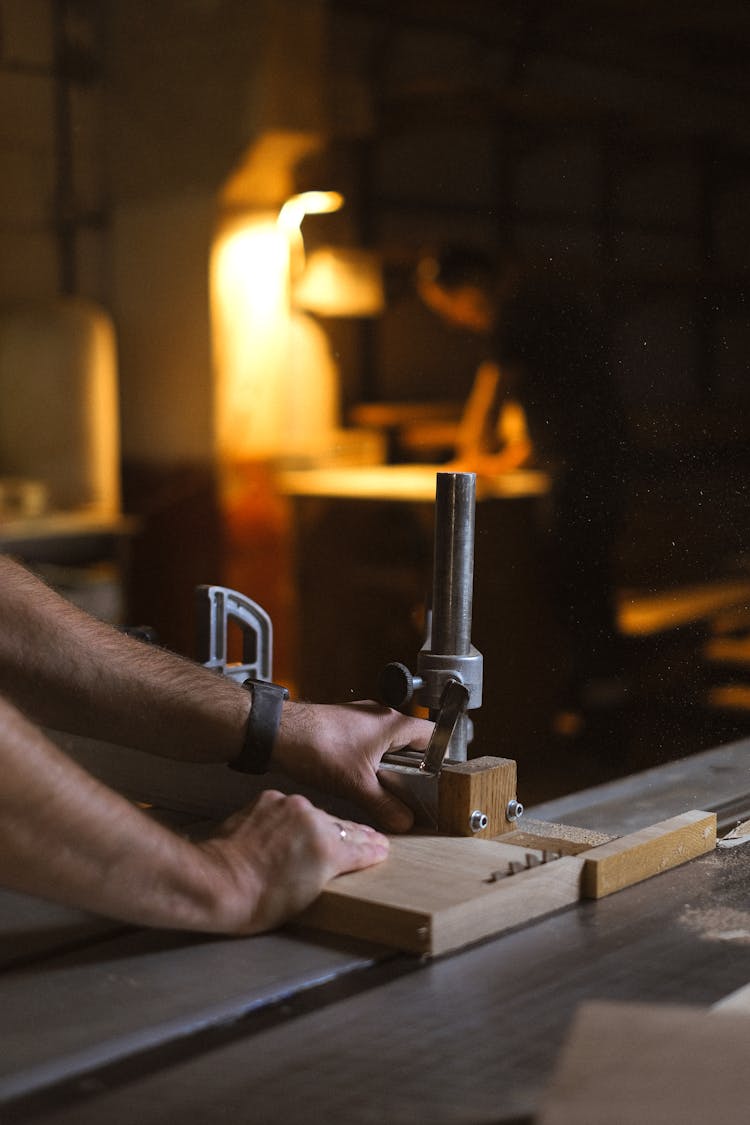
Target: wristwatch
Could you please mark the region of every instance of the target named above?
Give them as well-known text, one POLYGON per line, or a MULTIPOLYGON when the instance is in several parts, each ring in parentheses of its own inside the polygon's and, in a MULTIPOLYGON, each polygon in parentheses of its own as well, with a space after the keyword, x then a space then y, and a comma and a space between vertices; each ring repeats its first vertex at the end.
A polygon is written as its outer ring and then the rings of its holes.
POLYGON ((259 775, 267 772, 275 741, 279 729, 283 704, 289 697, 289 692, 285 687, 271 682, 255 679, 247 679, 242 685, 252 692, 252 704, 247 723, 242 750, 239 755, 228 763, 231 768, 240 772, 259 775))

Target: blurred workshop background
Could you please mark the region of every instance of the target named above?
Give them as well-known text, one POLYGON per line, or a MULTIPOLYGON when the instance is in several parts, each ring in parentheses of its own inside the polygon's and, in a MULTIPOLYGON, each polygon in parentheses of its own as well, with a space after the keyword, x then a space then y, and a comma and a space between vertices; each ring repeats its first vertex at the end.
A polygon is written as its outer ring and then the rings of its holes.
POLYGON ((482 337, 443 322, 418 297, 414 274, 425 255, 445 243, 496 254, 511 242, 533 268, 573 278, 608 347, 631 449, 615 555, 623 689, 561 722, 568 641, 554 616, 537 534, 547 498, 543 474, 526 471, 478 479, 474 641, 485 657, 485 701, 475 718, 477 751, 519 759, 519 795, 532 802, 731 740, 750 732, 750 415, 748 277, 750 170, 750 8, 740 0, 570 0, 0 0, 0 547, 28 562, 88 610, 120 623, 153 626, 161 643, 194 657, 193 587, 215 582, 241 589, 266 607, 276 623, 275 675, 300 696, 325 701, 372 697, 386 661, 413 663, 422 639, 432 565, 434 473, 455 451, 455 432, 482 356, 482 337))

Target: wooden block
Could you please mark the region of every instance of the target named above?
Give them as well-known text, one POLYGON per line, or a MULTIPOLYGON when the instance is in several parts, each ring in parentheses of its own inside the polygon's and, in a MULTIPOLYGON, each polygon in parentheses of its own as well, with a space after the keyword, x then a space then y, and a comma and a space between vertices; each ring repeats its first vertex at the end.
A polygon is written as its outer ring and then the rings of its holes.
POLYGON ((578 857, 567 857, 505 877, 509 862, 524 863, 527 851, 497 841, 439 836, 393 837, 390 856, 383 864, 333 879, 312 906, 299 919, 303 925, 373 941, 418 954, 434 956, 465 946, 576 902, 580 896, 580 879, 583 860, 578 857))
POLYGON ((716 814, 694 810, 661 822, 581 854, 584 863, 582 891, 584 897, 600 898, 676 866, 714 849, 716 844, 716 814))
POLYGON ((514 828, 516 822, 507 820, 506 811, 509 802, 516 797, 516 761, 508 759, 485 756, 462 763, 444 763, 438 782, 438 832, 453 836, 476 836, 486 838, 495 837, 514 828), (476 832, 471 827, 471 817, 476 810, 487 815, 487 828, 476 832))

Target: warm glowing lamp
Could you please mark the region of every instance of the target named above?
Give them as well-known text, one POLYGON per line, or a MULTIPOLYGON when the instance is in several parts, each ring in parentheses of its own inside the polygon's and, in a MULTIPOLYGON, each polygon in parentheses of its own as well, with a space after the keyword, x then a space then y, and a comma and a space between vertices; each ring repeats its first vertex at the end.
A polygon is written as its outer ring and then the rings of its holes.
POLYGON ((333 191, 309 191, 292 196, 285 202, 279 212, 278 219, 279 225, 290 231, 298 230, 305 215, 328 213, 340 210, 344 203, 344 198, 340 193, 333 191))
POLYGON ((384 304, 382 273, 378 259, 371 251, 350 247, 325 247, 314 251, 308 256, 304 271, 299 279, 293 284, 292 299, 295 306, 323 316, 363 317, 376 315, 382 311, 384 304))
POLYGON ((338 210, 344 199, 336 192, 306 192, 288 199, 276 216, 267 214, 244 217, 222 231, 212 249, 210 273, 216 383, 215 400, 217 443, 220 457, 225 460, 269 459, 291 452, 313 452, 339 424, 338 376, 324 332, 313 320, 292 308, 290 297, 292 278, 305 265, 301 226, 305 214, 338 210))
POLYGON ((345 199, 340 193, 332 191, 307 191, 293 196, 284 203, 279 212, 277 220, 279 227, 286 232, 289 242, 290 266, 290 275, 292 282, 300 275, 305 265, 305 255, 301 224, 306 215, 332 213, 342 208, 345 199))

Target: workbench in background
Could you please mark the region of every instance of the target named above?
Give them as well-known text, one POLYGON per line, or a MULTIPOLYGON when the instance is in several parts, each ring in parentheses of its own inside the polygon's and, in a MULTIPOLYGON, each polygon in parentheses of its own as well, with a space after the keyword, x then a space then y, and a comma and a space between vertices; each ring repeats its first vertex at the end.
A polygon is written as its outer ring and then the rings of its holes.
POLYGON ((69 599, 99 618, 115 623, 121 623, 126 614, 126 593, 130 559, 130 543, 137 529, 137 521, 127 516, 83 510, 50 512, 31 518, 0 518, 0 553, 10 555, 34 570, 69 599))

